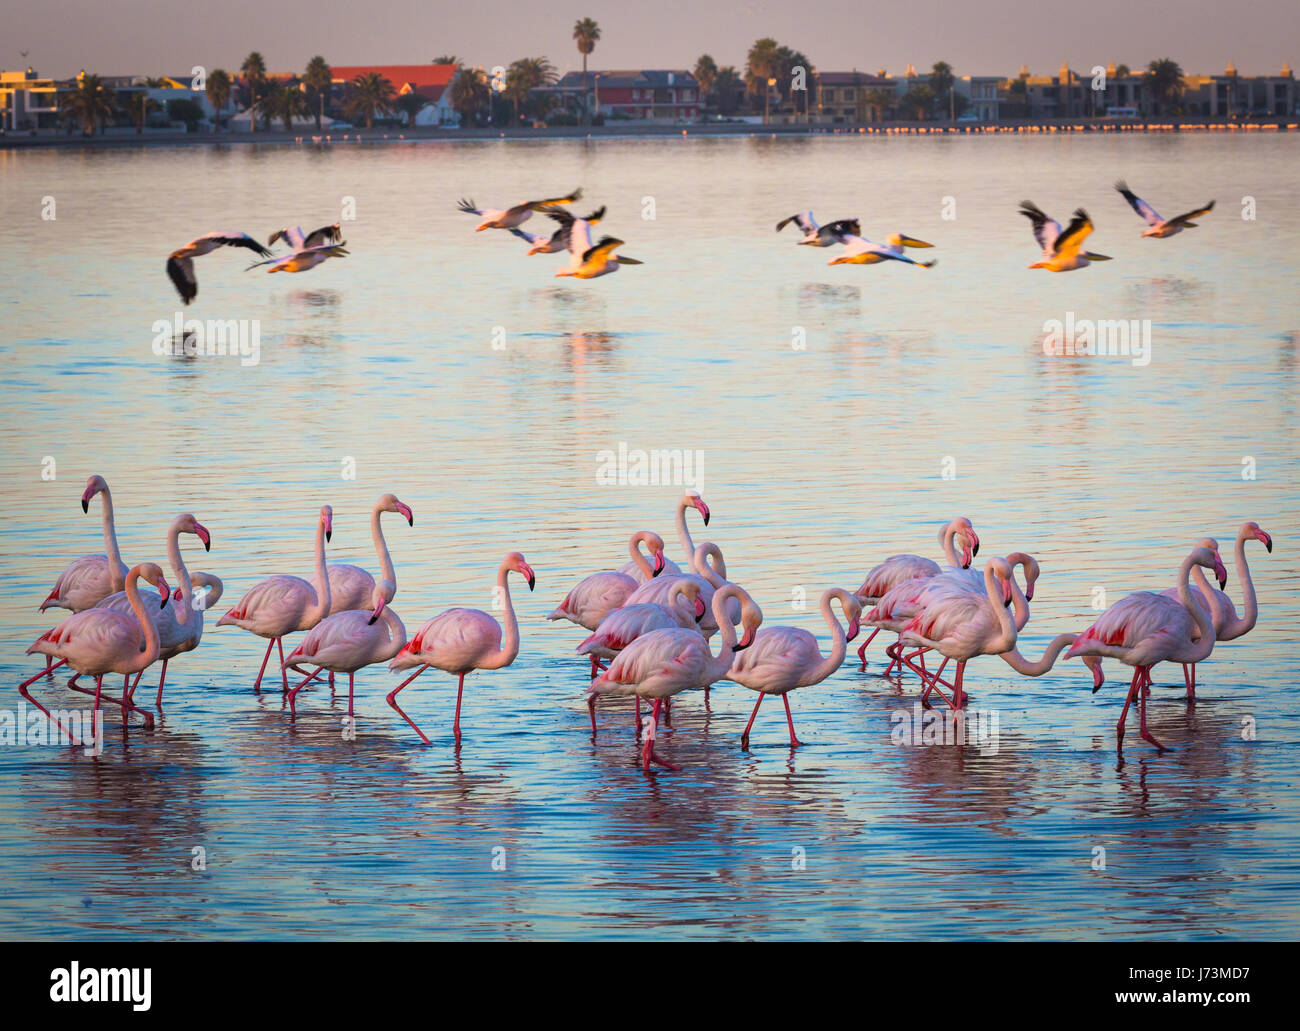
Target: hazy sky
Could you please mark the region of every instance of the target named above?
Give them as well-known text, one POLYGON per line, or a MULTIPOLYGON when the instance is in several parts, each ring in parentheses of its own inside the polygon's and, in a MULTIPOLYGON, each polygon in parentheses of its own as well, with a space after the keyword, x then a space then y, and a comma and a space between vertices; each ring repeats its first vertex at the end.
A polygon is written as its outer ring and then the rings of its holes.
POLYGON ((41 74, 62 77, 82 69, 101 74, 178 74, 196 65, 235 69, 250 50, 261 50, 271 71, 300 70, 316 52, 334 64, 423 63, 442 53, 453 53, 472 64, 503 65, 520 56, 546 55, 562 70, 581 66, 570 32, 577 17, 593 16, 603 29, 592 67, 690 67, 701 53, 710 52, 720 64, 742 64, 748 44, 764 34, 805 52, 819 70, 928 68, 936 59, 948 60, 960 74, 1004 74, 1026 63, 1035 74, 1056 72, 1063 59, 1078 71, 1113 60, 1136 66, 1158 56, 1172 56, 1189 72, 1220 72, 1231 58, 1242 73, 1272 73, 1300 57, 1300 4, 1293 0, 1170 0, 1159 5, 1148 0, 816 0, 798 4, 785 0, 572 0, 482 0, 448 3, 437 0, 316 0, 288 5, 259 0, 43 0, 10 4, 0 31, 0 68, 13 69, 32 63, 41 74))

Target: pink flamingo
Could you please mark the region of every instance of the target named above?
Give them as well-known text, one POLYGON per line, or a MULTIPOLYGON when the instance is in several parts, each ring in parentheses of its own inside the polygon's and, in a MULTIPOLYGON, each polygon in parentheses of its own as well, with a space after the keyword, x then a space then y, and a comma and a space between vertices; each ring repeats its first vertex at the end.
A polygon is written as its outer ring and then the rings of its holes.
POLYGON ((332 535, 332 507, 326 504, 320 510, 315 542, 316 575, 311 582, 294 576, 278 575, 267 578, 250 588, 238 604, 219 619, 216 626, 235 625, 269 641, 253 691, 259 691, 272 646, 279 646, 284 694, 289 690, 281 637, 293 632, 311 630, 328 614, 331 602, 329 575, 325 555, 325 545, 332 535))
POLYGON ((703 688, 725 677, 736 653, 751 645, 762 620, 762 612, 746 592, 736 584, 728 584, 714 594, 712 605, 715 618, 721 628, 722 644, 716 658, 704 637, 693 629, 675 628, 655 630, 636 639, 615 658, 606 672, 592 682, 587 697, 592 729, 595 734, 595 700, 602 695, 622 696, 633 695, 653 700, 653 708, 642 753, 642 768, 648 772, 652 762, 675 771, 679 768, 655 754, 654 745, 659 717, 665 699, 686 690, 703 688), (744 633, 739 641, 727 614, 727 602, 736 598, 740 606, 744 633))
MULTIPOLYGON (((699 630, 707 640, 720 628, 712 613, 712 599, 716 590, 726 585, 726 564, 719 547, 711 542, 703 542, 695 548, 689 563, 694 572, 671 576, 666 573, 642 584, 625 599, 624 606, 648 603, 666 605, 672 590, 680 580, 697 584, 706 612, 699 622, 699 630)), ((734 624, 739 618, 739 609, 733 600, 728 607, 728 613, 734 624)))
POLYGON ((1226 583, 1227 573, 1217 553, 1207 547, 1195 547, 1180 566, 1177 583, 1178 600, 1153 592, 1137 592, 1126 596, 1106 610, 1094 624, 1080 635, 1066 654, 1066 658, 1082 655, 1112 656, 1133 667, 1134 671, 1126 701, 1117 726, 1117 744, 1121 749, 1128 710, 1135 697, 1139 702, 1140 736, 1162 751, 1164 747, 1148 730, 1146 724, 1146 705, 1151 667, 1162 661, 1199 662, 1209 655, 1215 643, 1214 628, 1204 603, 1192 595, 1188 580, 1193 565, 1214 569, 1221 586, 1226 583))
POLYGON ((984 576, 984 593, 978 594, 960 586, 935 587, 925 606, 902 631, 900 644, 890 646, 901 654, 901 646, 910 645, 934 649, 945 657, 936 672, 928 674, 903 657, 903 661, 922 677, 926 685, 926 695, 936 690, 952 709, 962 709, 966 703, 963 686, 965 666, 969 659, 986 654, 996 655, 1014 648, 1017 638, 1016 626, 1007 608, 1011 601, 1014 578, 1010 564, 1003 558, 991 558, 986 565, 984 576), (955 676, 951 684, 941 678, 948 660, 956 662, 955 676), (953 694, 951 700, 937 687, 941 683, 951 688, 953 694))
MULTIPOLYGON (((42 613, 50 608, 64 608, 77 612, 91 608, 113 592, 123 590, 127 569, 121 558, 116 538, 114 512, 110 489, 102 476, 93 475, 88 478, 81 500, 82 511, 87 514, 90 502, 98 493, 103 495, 102 526, 106 554, 84 556, 74 561, 61 573, 52 590, 38 608, 42 613)), ((25 687, 65 663, 52 663, 47 654, 46 669, 24 682, 25 687)), ((75 684, 75 675, 70 683, 75 684)))
MULTIPOLYGON (((372 600, 376 584, 375 576, 355 564, 329 563, 330 598, 330 614, 353 610, 370 611, 373 607, 372 600)), ((393 562, 381 528, 381 516, 385 513, 399 513, 413 528, 413 511, 392 493, 381 495, 373 508, 371 518, 371 532, 381 571, 380 583, 386 584, 385 603, 391 604, 395 596, 397 579, 393 562)))
MULTIPOLYGON (((93 676, 96 680, 94 719, 97 723, 104 675, 114 673, 125 676, 121 701, 124 720, 128 719, 130 710, 140 713, 149 727, 153 725, 153 714, 132 705, 129 692, 132 674, 138 674, 157 659, 160 645, 157 628, 139 596, 137 581, 142 577, 160 589, 160 605, 165 606, 171 594, 161 568, 155 563, 141 563, 127 573, 125 588, 131 603, 130 614, 106 608, 94 608, 75 613, 37 639, 27 650, 27 654, 57 655, 81 675, 93 676)), ((32 697, 24 684, 19 693, 58 725, 61 733, 67 733, 49 711, 32 697)))
MULTIPOLYGON (((405 628, 397 614, 387 607, 386 594, 391 585, 381 581, 372 591, 373 610, 347 610, 330 614, 309 631, 304 641, 286 657, 285 665, 297 669, 296 663, 306 661, 330 671, 348 674, 348 718, 354 717, 353 701, 355 672, 366 666, 392 660, 406 643, 407 639, 405 628)), ((291 712, 296 717, 295 696, 316 677, 310 674, 287 693, 291 712)))
MULTIPOLYGON (((1272 552, 1272 537, 1254 521, 1244 523, 1239 530, 1234 548, 1234 565, 1238 579, 1241 584, 1245 609, 1244 616, 1238 616, 1233 602, 1227 594, 1211 586, 1200 567, 1192 568, 1192 578, 1209 609, 1217 643, 1242 637, 1253 629, 1257 622, 1258 610, 1255 590, 1245 555, 1245 541, 1257 540, 1264 544, 1268 553, 1272 552)), ((1188 699, 1195 700, 1195 663, 1182 663, 1188 699)), ((1217 553, 1219 549, 1217 541, 1208 538, 1200 542, 1201 546, 1208 546, 1217 553)), ((1177 589, 1172 588, 1162 592, 1167 597, 1178 598, 1177 589)))
MULTIPOLYGON (((869 571, 855 595, 864 610, 879 603, 892 588, 914 579, 926 579, 939 575, 943 570, 936 562, 914 554, 901 554, 892 556, 869 571)), ((957 516, 939 529, 938 538, 949 569, 968 568, 979 549, 979 539, 969 519, 957 516), (963 551, 959 559, 954 542, 959 535, 962 541, 963 551)), ((866 668, 865 651, 881 628, 877 626, 865 639, 858 652, 862 670, 866 668)), ((896 664, 892 660, 885 673, 896 664)))
MULTIPOLYGON (((614 571, 601 571, 585 577, 568 593, 562 603, 548 616, 549 620, 565 619, 591 631, 596 630, 604 617, 610 612, 623 606, 639 586, 638 581, 625 573, 614 571)), ((653 581, 664 569, 663 540, 649 531, 639 531, 630 538, 629 553, 646 581, 653 581), (653 566, 639 550, 642 542, 650 544, 653 566)), ((594 676, 598 660, 592 655, 592 671, 594 676)))
POLYGON ((389 663, 389 670, 396 672, 419 666, 417 670, 387 695, 387 702, 417 733, 427 746, 431 742, 415 723, 397 704, 396 695, 431 666, 458 676, 458 692, 453 731, 457 744, 461 739, 459 721, 465 675, 474 670, 494 670, 510 666, 518 655, 520 642, 518 625, 508 585, 508 573, 515 572, 525 577, 530 591, 535 589, 536 575, 520 552, 511 552, 504 557, 497 571, 496 592, 504 608, 505 632, 503 643, 501 624, 488 613, 476 609, 452 608, 429 620, 389 663))
POLYGON ((624 563, 616 572, 630 577, 640 585, 661 574, 680 575, 680 569, 677 564, 664 558, 664 541, 659 535, 649 531, 640 531, 632 540, 633 553, 635 557, 624 563), (640 553, 640 545, 644 541, 648 546, 654 565, 649 567, 640 553), (648 577, 646 568, 651 569, 648 577))
MULTIPOLYGON (((161 672, 155 705, 161 712, 161 702, 168 662, 176 656, 197 649, 203 629, 203 610, 194 605, 193 583, 180 551, 179 534, 185 533, 195 535, 203 542, 206 552, 211 550, 211 534, 191 513, 182 513, 172 520, 168 530, 166 550, 169 562, 179 585, 176 592, 180 604, 147 610, 158 632, 160 643, 161 672)), ((102 600, 95 608, 106 608, 125 613, 133 611, 126 592, 119 592, 102 600)), ((143 670, 131 688, 132 699, 143 670)), ((220 597, 221 581, 210 577, 216 583, 220 597)), ((213 604, 212 599, 205 597, 204 604, 213 604)))
POLYGON ((758 631, 751 647, 735 655, 726 678, 759 693, 758 698, 741 739, 742 748, 748 749, 750 731, 762 700, 767 695, 781 695, 785 707, 791 748, 801 745, 795 734, 788 697, 790 690, 822 683, 843 665, 848 642, 856 637, 860 628, 861 605, 853 595, 840 588, 830 588, 821 597, 821 613, 832 633, 831 652, 823 658, 815 636, 804 629, 788 626, 770 626, 758 631), (832 611, 831 602, 837 600, 848 626, 847 634, 832 611))

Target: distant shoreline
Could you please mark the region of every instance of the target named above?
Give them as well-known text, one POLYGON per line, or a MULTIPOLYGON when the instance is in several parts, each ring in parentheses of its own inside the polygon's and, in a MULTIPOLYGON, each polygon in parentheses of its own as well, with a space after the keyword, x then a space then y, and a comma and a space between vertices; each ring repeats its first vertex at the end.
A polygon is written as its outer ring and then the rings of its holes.
POLYGON ((85 137, 78 134, 33 136, 17 133, 0 136, 0 150, 107 149, 149 146, 193 146, 369 144, 409 142, 440 142, 496 140, 610 139, 650 137, 870 136, 907 135, 984 136, 1081 133, 1102 135, 1127 133, 1218 132, 1249 134, 1300 131, 1298 121, 1282 118, 1245 121, 1200 119, 1114 121, 1068 120, 986 123, 922 122, 896 122, 855 125, 766 125, 747 123, 642 124, 631 123, 586 127, 527 127, 452 129, 438 127, 353 129, 316 131, 312 128, 295 131, 113 134, 85 137))

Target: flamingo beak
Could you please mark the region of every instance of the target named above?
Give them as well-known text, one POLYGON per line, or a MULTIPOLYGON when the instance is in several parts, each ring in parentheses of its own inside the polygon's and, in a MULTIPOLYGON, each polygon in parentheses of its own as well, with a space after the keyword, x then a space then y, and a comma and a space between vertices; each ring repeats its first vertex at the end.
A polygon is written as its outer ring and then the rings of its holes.
POLYGON ((698 623, 703 617, 707 610, 705 605, 701 597, 697 596, 695 600, 695 619, 698 623))
POLYGON ((1095 694, 1104 683, 1104 675, 1099 661, 1092 671, 1094 681, 1094 685, 1091 693, 1095 694))
POLYGON ((853 618, 850 623, 846 637, 846 642, 851 642, 859 635, 861 627, 859 618, 853 618))
POLYGON ((980 541, 978 536, 973 529, 967 531, 971 541, 971 553, 973 556, 977 556, 980 548, 980 541))
POLYGON ((177 601, 181 601, 183 597, 182 592, 180 588, 176 588, 173 594, 173 600, 177 601))
POLYGON ((385 607, 385 603, 382 598, 374 610, 371 617, 368 621, 368 625, 373 625, 378 619, 382 613, 385 607))
POLYGON ((962 569, 970 568, 973 552, 969 544, 965 544, 963 547, 963 554, 962 569))
POLYGON ((1228 576, 1226 569, 1219 556, 1215 553, 1214 560, 1214 570, 1221 590, 1226 587, 1228 576))
POLYGON ((1272 550, 1272 538, 1267 532, 1262 530, 1257 531, 1257 539, 1264 543, 1266 548, 1266 551, 1271 554, 1272 550))
POLYGON ((652 576, 656 577, 665 569, 665 559, 662 551, 655 551, 652 576))
POLYGON ((160 598, 160 610, 165 608, 171 596, 171 589, 164 579, 159 582, 160 598))
POLYGON ((327 517, 325 520, 325 539, 327 543, 332 539, 332 517, 327 517))
POLYGON ((1003 585, 1004 606, 1010 606, 1012 602, 1012 593, 1011 586, 1009 581, 1003 581, 1003 585))
POLYGON ((195 523, 195 533, 204 544, 206 552, 210 552, 211 546, 211 537, 210 533, 202 524, 195 523))
POLYGON ((535 587, 536 579, 533 569, 525 563, 521 563, 521 567, 520 571, 526 576, 529 590, 533 591, 535 587))
POLYGON ((93 488, 87 488, 83 494, 81 500, 81 505, 83 512, 83 514, 88 513, 89 503, 94 494, 93 488))
POLYGON ((694 506, 701 514, 705 526, 709 526, 710 516, 710 511, 706 503, 700 498, 696 497, 693 501, 694 506))
POLYGON ((408 522, 408 525, 413 527, 413 513, 410 507, 400 502, 396 502, 396 508, 398 513, 406 518, 408 522))
POLYGON ((757 629, 753 627, 746 627, 743 635, 741 639, 734 648, 733 651, 739 651, 749 647, 753 643, 757 629))
POLYGON ((1026 601, 1033 601, 1035 583, 1031 582, 1026 585, 1025 596, 1026 601))

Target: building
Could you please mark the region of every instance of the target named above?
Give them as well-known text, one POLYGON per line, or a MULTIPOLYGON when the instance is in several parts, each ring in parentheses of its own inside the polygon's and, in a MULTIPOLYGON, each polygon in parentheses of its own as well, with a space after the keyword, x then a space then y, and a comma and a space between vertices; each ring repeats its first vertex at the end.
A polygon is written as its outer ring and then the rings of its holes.
POLYGON ((1079 118, 1098 113, 1090 79, 1081 77, 1063 64, 1055 76, 1033 76, 1023 64, 1018 77, 1002 80, 998 87, 1001 100, 1020 109, 1026 117, 1045 120, 1079 118), (1024 87, 1012 88, 1017 81, 1024 87))
POLYGON ((418 126, 458 127, 461 115, 450 105, 450 86, 458 71, 458 66, 453 64, 423 64, 417 65, 336 66, 332 67, 332 80, 337 98, 343 99, 347 84, 359 76, 376 73, 391 81, 398 95, 417 93, 430 103, 416 115, 415 122, 418 126))
POLYGON ((24 72, 0 72, 0 127, 5 131, 23 131, 58 128, 58 91, 61 85, 54 80, 39 77, 32 67, 28 67, 24 72))
POLYGON ((607 118, 665 122, 692 121, 698 119, 702 110, 700 88, 692 73, 685 70, 589 70, 585 75, 580 71, 566 73, 556 84, 534 90, 535 96, 556 98, 562 106, 582 110, 584 94, 592 111, 607 118))
POLYGON ((972 116, 979 123, 994 123, 1000 121, 1000 108, 1002 101, 1000 90, 1003 79, 998 76, 961 76, 956 79, 954 89, 957 95, 966 97, 968 103, 962 117, 972 116))
POLYGON ((881 120, 889 106, 889 101, 896 93, 895 83, 881 71, 874 74, 854 70, 847 72, 814 72, 812 78, 815 91, 812 108, 815 122, 827 124, 858 124, 881 120))
POLYGON ((1230 63, 1222 75, 1184 76, 1185 87, 1181 106, 1185 114, 1215 117, 1293 117, 1297 112, 1297 92, 1294 78, 1288 62, 1275 76, 1238 76, 1234 63, 1230 63))

